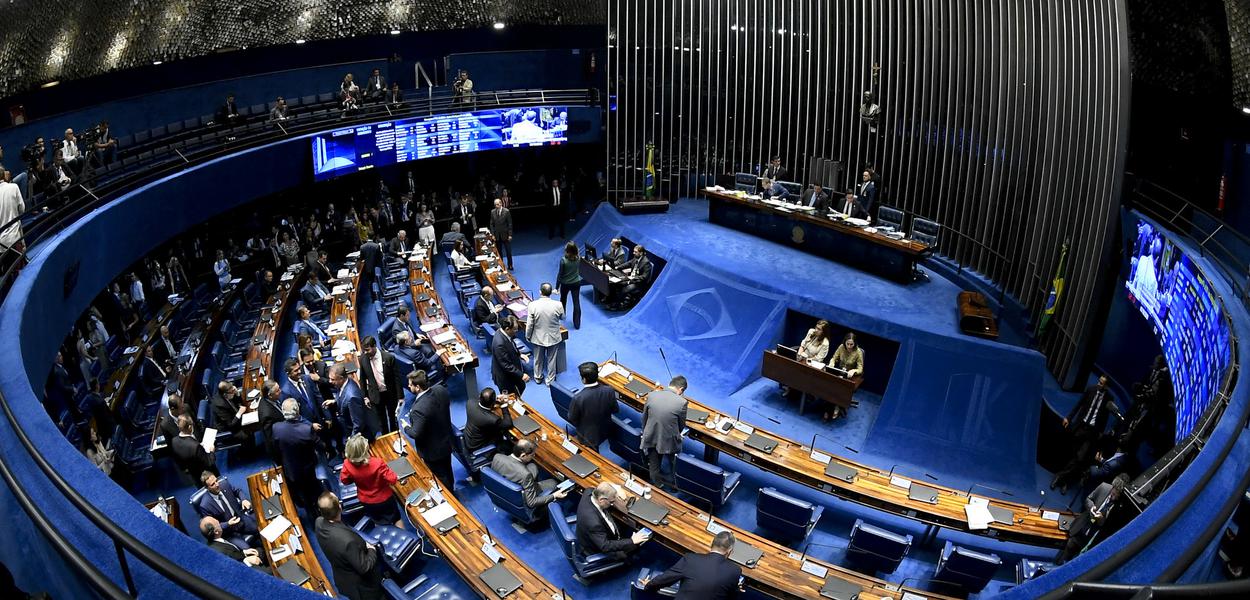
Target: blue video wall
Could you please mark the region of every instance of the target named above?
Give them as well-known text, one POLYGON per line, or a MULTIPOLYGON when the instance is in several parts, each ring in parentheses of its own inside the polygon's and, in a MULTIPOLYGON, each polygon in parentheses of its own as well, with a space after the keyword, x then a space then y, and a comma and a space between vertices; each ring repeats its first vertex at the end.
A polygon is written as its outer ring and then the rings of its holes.
POLYGON ((1126 282, 1128 298, 1151 323, 1171 371, 1175 398, 1177 442, 1190 434, 1199 419, 1216 395, 1231 358, 1230 331, 1217 295, 1209 282, 1188 256, 1153 224, 1143 220, 1138 222, 1130 259, 1130 272, 1126 282))
POLYGON ((540 106, 521 108, 482 110, 380 122, 340 129, 312 136, 314 177, 319 181, 364 170, 433 157, 505 148, 562 144, 568 141, 568 108, 559 106, 540 106))

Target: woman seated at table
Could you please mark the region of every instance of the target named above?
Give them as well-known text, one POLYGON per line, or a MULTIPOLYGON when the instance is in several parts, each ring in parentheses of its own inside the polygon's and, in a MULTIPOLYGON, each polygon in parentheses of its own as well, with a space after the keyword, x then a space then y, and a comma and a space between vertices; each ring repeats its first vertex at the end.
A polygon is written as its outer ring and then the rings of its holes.
POLYGON ((472 269, 474 264, 465 254, 465 249, 464 240, 456 240, 456 241, 451 253, 452 262, 456 270, 472 269))
MULTIPOLYGON (((854 332, 847 332, 842 343, 835 351, 830 363, 833 367, 846 371, 848 378, 854 378, 862 374, 864 369, 864 363, 863 350, 857 346, 854 332)), ((845 409, 835 405, 832 409, 832 418, 838 418, 845 415, 845 409)), ((831 416, 827 413, 826 420, 831 416)))
MULTIPOLYGON (((823 362, 828 354, 830 343, 831 325, 824 319, 817 321, 814 327, 808 330, 805 337, 797 348, 796 358, 801 361, 809 363, 818 363, 823 362)), ((782 395, 789 395, 790 390, 788 386, 781 385, 782 395)))

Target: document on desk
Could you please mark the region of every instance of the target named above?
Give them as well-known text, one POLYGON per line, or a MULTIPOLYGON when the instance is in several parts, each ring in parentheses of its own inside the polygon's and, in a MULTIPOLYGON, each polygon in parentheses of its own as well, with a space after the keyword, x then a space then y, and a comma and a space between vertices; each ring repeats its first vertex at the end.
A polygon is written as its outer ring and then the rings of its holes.
POLYGON ((455 341, 457 339, 456 332, 449 330, 433 336, 430 340, 435 344, 440 345, 455 341))
POLYGON ((507 308, 514 313, 526 311, 528 305, 518 302, 513 302, 508 304, 507 303, 507 308))
POLYGON ((1058 521, 1060 517, 1060 513, 1053 511, 1043 511, 1041 517, 1043 520, 1054 521, 1058 521))
POLYGON ((431 526, 435 526, 452 517, 456 516, 456 510, 449 502, 442 502, 434 507, 422 512, 423 519, 431 526))
POLYGON ((241 425, 245 426, 257 424, 259 420, 259 412, 254 410, 245 413, 241 418, 241 425))
POLYGON ((496 290, 502 292, 512 291, 515 287, 511 282, 501 282, 496 285, 496 290))
POLYGON ((447 326, 447 323, 440 319, 440 320, 433 321, 426 323, 420 325, 420 330, 424 333, 428 333, 436 329, 442 328, 447 326))
POLYGON ((894 486, 907 490, 910 490, 912 482, 909 480, 901 477, 895 476, 891 476, 890 483, 894 486))
POLYGON ((275 542, 281 534, 291 527, 291 523, 284 515, 278 515, 263 528, 260 532, 263 537, 271 544, 275 542))
POLYGON ((994 520, 986 504, 975 502, 975 497, 972 502, 965 505, 964 510, 966 515, 968 526, 970 530, 983 530, 988 529, 989 523, 994 520))

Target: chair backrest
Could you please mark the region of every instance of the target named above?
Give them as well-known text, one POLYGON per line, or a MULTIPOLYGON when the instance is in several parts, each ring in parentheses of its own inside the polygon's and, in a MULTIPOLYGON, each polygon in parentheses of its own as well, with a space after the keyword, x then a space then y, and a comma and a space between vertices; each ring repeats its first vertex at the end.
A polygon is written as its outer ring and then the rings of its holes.
POLYGON ((388 317, 379 327, 377 331, 377 340, 382 343, 383 347, 390 347, 394 342, 393 337, 397 322, 396 317, 388 317))
POLYGON ((986 554, 955 546, 948 540, 941 554, 935 579, 959 585, 971 592, 977 592, 984 588, 1001 564, 1001 558, 994 554, 986 554))
POLYGON ((559 502, 552 502, 547 504, 549 521, 551 529, 556 536, 560 544, 561 549, 567 559, 573 560, 575 556, 574 550, 575 540, 575 531, 572 526, 568 523, 565 513, 559 502))
POLYGON ((758 520, 763 520, 768 522, 765 527, 776 530, 786 529, 780 533, 796 533, 796 537, 800 537, 806 534, 806 528, 815 509, 811 503, 793 497, 780 492, 771 486, 759 490, 757 501, 758 520))
POLYGON ((203 487, 200 487, 192 494, 188 501, 196 512, 201 517, 209 516, 203 512, 201 506, 201 501, 203 497, 207 492, 207 488, 203 487))
MULTIPOLYGON (((678 479, 686 481, 710 494, 718 496, 725 480, 725 470, 719 466, 704 461, 686 453, 680 453, 677 457, 675 469, 678 479)), ((698 494, 700 490, 682 490, 698 494)))
POLYGON ((612 424, 612 431, 608 441, 610 449, 619 456, 631 463, 640 466, 644 464, 641 449, 641 431, 629 422, 614 414, 611 418, 612 424))
POLYGON ((941 225, 935 222, 917 217, 913 217, 911 227, 911 233, 910 237, 915 240, 923 243, 935 249, 938 245, 941 225))
POLYGON ((876 571, 893 572, 909 551, 912 541, 912 535, 902 535, 865 523, 861 519, 857 519, 851 531, 847 554, 848 558, 857 562, 870 565, 876 571))
POLYGON ((464 467, 471 472, 476 472, 471 462, 467 448, 464 440, 463 429, 453 424, 453 450, 464 467))
POLYGON ((567 422, 569 409, 570 408, 574 392, 557 382, 553 382, 550 387, 551 399, 559 416, 567 422))
POLYGON ((516 518, 525 521, 532 520, 532 512, 525 505, 521 487, 517 484, 506 479, 488 466, 482 468, 480 472, 483 477, 484 488, 495 504, 516 518))
POLYGON ((877 215, 878 226, 887 226, 899 231, 904 231, 904 220, 905 216, 904 212, 896 208, 883 205, 878 208, 877 215))

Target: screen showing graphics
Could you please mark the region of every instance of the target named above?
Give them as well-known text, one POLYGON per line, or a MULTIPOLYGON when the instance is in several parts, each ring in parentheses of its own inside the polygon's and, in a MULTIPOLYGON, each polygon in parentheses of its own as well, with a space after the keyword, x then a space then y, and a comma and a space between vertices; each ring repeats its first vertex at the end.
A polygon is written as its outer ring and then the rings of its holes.
POLYGON ((1126 284, 1129 299, 1153 325, 1171 372, 1176 404, 1176 441, 1180 440, 1189 434, 1218 391, 1231 358, 1230 331, 1217 295, 1206 277, 1183 251, 1151 223, 1142 220, 1137 223, 1136 236, 1132 241, 1130 269, 1126 284))
POLYGON ((567 141, 568 123, 567 108, 558 106, 538 106, 522 108, 483 110, 380 122, 340 129, 312 136, 314 177, 319 181, 364 170, 426 158, 504 148, 561 144, 567 141))

